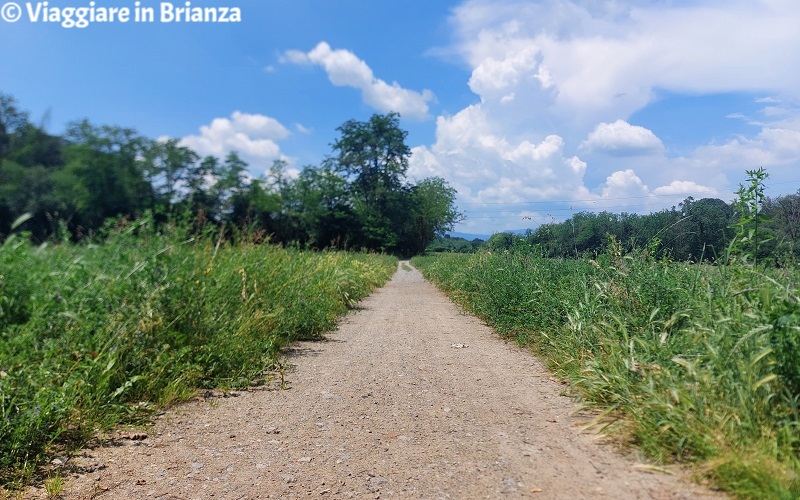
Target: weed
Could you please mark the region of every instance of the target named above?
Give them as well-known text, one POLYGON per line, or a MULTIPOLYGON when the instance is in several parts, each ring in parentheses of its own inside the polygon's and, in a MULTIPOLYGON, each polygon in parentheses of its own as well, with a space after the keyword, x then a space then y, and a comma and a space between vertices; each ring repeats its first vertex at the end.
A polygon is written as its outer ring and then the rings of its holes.
POLYGON ((752 259, 754 264, 758 264, 761 252, 762 246, 770 240, 773 236, 764 233, 764 226, 768 221, 765 216, 762 208, 766 199, 764 182, 770 176, 763 167, 756 170, 745 171, 748 177, 748 186, 740 185, 737 191, 737 198, 734 202, 738 220, 732 227, 737 231, 736 237, 730 242, 729 254, 739 257, 746 262, 748 257, 752 259))
POLYGON ((59 472, 54 472, 51 476, 44 481, 44 485, 48 500, 58 498, 61 494, 64 488, 64 480, 59 472))

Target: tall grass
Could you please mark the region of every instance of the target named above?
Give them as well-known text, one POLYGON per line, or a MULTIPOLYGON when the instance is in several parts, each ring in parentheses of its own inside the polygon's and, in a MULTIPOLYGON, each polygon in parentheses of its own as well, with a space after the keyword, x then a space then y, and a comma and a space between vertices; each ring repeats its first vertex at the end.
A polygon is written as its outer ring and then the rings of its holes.
POLYGON ((570 380, 588 406, 599 410, 598 425, 607 426, 660 462, 689 461, 718 485, 744 498, 800 498, 798 458, 800 451, 800 308, 796 290, 800 275, 796 270, 763 270, 747 265, 718 266, 694 265, 653 260, 645 252, 625 257, 614 247, 595 261, 543 259, 517 253, 481 253, 470 256, 447 255, 417 258, 412 262, 457 302, 494 326, 500 333, 536 350, 557 374, 570 380))
POLYGON ((53 452, 80 445, 98 429, 143 418, 154 406, 187 398, 198 388, 246 386, 262 378, 278 358, 280 348, 292 340, 317 338, 334 326, 336 317, 391 276, 397 260, 385 256, 345 253, 314 253, 246 242, 233 246, 210 236, 192 238, 178 231, 160 236, 143 221, 117 230, 103 244, 31 247, 24 238, 9 238, 0 248, 0 480, 7 484, 20 481, 53 452))

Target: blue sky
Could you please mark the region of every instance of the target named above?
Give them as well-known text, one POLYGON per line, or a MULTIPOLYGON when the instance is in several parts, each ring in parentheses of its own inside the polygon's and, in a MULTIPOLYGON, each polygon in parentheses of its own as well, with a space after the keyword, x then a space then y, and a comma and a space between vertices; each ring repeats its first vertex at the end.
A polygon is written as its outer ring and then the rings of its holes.
MULTIPOLYGON (((415 180, 434 175, 443 177, 459 190, 459 208, 468 215, 458 231, 482 234, 563 220, 578 210, 647 212, 675 205, 687 196, 731 198, 746 169, 765 167, 771 174, 769 195, 794 193, 800 186, 800 58, 793 56, 800 47, 800 3, 793 0, 676 1, 561 0, 519 1, 341 1, 195 0, 191 7, 224 6, 241 9, 241 23, 97 23, 81 29, 23 19, 11 24, 0 19, 0 91, 11 94, 53 133, 62 133, 67 122, 86 117, 95 123, 129 126, 150 137, 176 136, 203 154, 222 154, 236 148, 249 162, 256 177, 277 158, 287 159, 294 169, 319 164, 336 138, 335 128, 350 119, 366 120, 372 114, 399 111, 413 151, 409 176, 415 180)), ((49 0, 49 7, 88 7, 89 0, 49 0)), ((134 7, 135 0, 94 0, 97 7, 134 7)), ((140 6, 159 8, 160 1, 140 0, 140 6)))

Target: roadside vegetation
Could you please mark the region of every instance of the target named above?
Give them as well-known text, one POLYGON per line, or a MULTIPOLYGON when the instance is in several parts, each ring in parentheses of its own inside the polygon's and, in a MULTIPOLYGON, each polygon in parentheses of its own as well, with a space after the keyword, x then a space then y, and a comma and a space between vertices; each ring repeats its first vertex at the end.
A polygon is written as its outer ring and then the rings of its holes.
POLYGON ((292 340, 317 338, 335 326, 335 318, 390 277, 397 265, 397 259, 382 255, 338 252, 308 252, 265 244, 253 235, 237 235, 234 239, 222 240, 217 232, 198 234, 176 228, 156 230, 150 218, 133 223, 120 222, 110 228, 103 244, 31 245, 23 235, 11 235, 0 248, 0 477, 5 484, 21 482, 52 454, 80 446, 97 431, 125 422, 136 422, 148 416, 154 408, 189 398, 200 388, 240 388, 281 378, 280 349, 292 340))
POLYGON ((797 293, 800 273, 795 265, 773 266, 755 265, 753 255, 763 255, 758 234, 761 180, 754 171, 736 203, 740 210, 727 253, 714 264, 677 262, 651 248, 626 250, 612 235, 603 250, 591 258, 546 258, 533 247, 479 252, 471 255, 443 255, 414 258, 413 264, 462 307, 484 319, 500 333, 537 352, 557 375, 566 379, 597 416, 593 425, 637 446, 656 462, 694 462, 698 474, 710 478, 713 483, 743 498, 800 498, 800 300, 797 293))
POLYGON ((99 431, 123 422, 142 422, 155 409, 187 398, 204 388, 236 388, 282 380, 281 348, 293 340, 317 338, 336 325, 334 319, 392 275, 398 260, 386 254, 408 255, 419 252, 461 218, 454 208, 455 192, 442 178, 427 178, 411 184, 406 178, 410 153, 397 114, 375 115, 366 121, 351 120, 340 126, 330 154, 321 164, 293 172, 279 159, 257 179, 236 151, 223 157, 202 157, 176 139, 151 140, 128 128, 78 121, 69 125, 64 135, 54 135, 32 122, 13 97, 0 92, 0 485, 23 486, 53 454, 70 452, 99 431))

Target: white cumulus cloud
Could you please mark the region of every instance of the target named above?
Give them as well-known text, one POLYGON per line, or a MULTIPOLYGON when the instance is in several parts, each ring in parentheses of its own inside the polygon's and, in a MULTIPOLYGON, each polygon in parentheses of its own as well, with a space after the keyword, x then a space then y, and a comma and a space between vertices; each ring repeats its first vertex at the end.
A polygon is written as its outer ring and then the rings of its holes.
POLYGON ((602 198, 613 198, 611 199, 645 197, 649 196, 650 192, 648 188, 632 169, 627 169, 623 171, 617 171, 611 174, 606 180, 605 184, 602 188, 602 198))
POLYGON ((603 152, 611 155, 622 156, 630 156, 660 153, 664 151, 664 146, 661 140, 649 129, 639 126, 632 125, 623 120, 618 120, 612 123, 601 123, 592 131, 581 145, 583 149, 603 152))
POLYGON ((329 79, 334 85, 352 87, 360 90, 365 103, 382 112, 397 112, 406 118, 419 120, 427 118, 429 109, 428 103, 434 99, 433 93, 427 89, 419 92, 403 88, 396 82, 389 83, 375 76, 370 67, 349 50, 341 49, 332 49, 328 43, 322 41, 308 53, 295 50, 286 51, 281 59, 285 62, 296 64, 312 64, 320 66, 326 71, 329 79))
POLYGON ((689 181, 672 181, 669 185, 661 186, 654 189, 652 193, 659 196, 676 195, 682 196, 690 194, 696 197, 699 196, 711 197, 718 196, 718 192, 716 189, 706 186, 701 185, 695 182, 689 181))
POLYGON ((485 103, 469 106, 453 116, 441 116, 437 118, 436 142, 430 146, 420 146, 413 149, 408 175, 418 178, 434 175, 446 177, 458 191, 461 201, 469 203, 505 203, 544 199, 556 196, 572 196, 581 186, 581 178, 587 165, 577 157, 564 154, 564 139, 556 134, 541 136, 535 133, 518 135, 508 133, 502 121, 495 121, 494 111, 485 103))
POLYGON ((279 141, 289 136, 289 131, 276 119, 261 114, 251 114, 235 111, 230 118, 214 118, 210 124, 201 126, 199 134, 186 136, 182 139, 180 144, 190 148, 203 156, 210 155, 223 158, 232 151, 238 152, 242 158, 256 168, 262 169, 268 167, 275 159, 285 159, 280 150, 279 141))
POLYGON ((754 137, 738 137, 722 145, 710 145, 698 148, 697 156, 704 159, 725 164, 727 169, 733 168, 738 170, 755 168, 765 165, 778 166, 795 165, 800 157, 800 130, 782 128, 764 127, 760 133, 754 137))
MULTIPOLYGON (((459 58, 471 69, 466 85, 476 96, 473 103, 437 117, 435 143, 414 148, 410 171, 416 176, 441 175, 459 189, 459 202, 470 208, 517 203, 537 204, 575 201, 572 206, 643 212, 664 208, 686 196, 716 196, 729 200, 745 169, 765 167, 777 178, 795 178, 800 162, 800 74, 800 58, 786 58, 786 48, 800 46, 800 3, 789 0, 735 0, 717 3, 700 0, 669 2, 582 0, 534 1, 526 0, 468 0, 453 9, 450 24, 453 32, 451 45, 431 52, 459 58), (661 138, 648 128, 632 124, 632 116, 663 94, 701 96, 729 93, 750 94, 763 109, 755 116, 725 112, 732 118, 744 119, 754 132, 737 137, 699 136, 696 145, 672 145, 668 127, 661 138)), ((466 222, 461 228, 502 228, 502 224, 491 220, 466 222)), ((521 221, 510 221, 506 227, 518 228, 521 221)))

